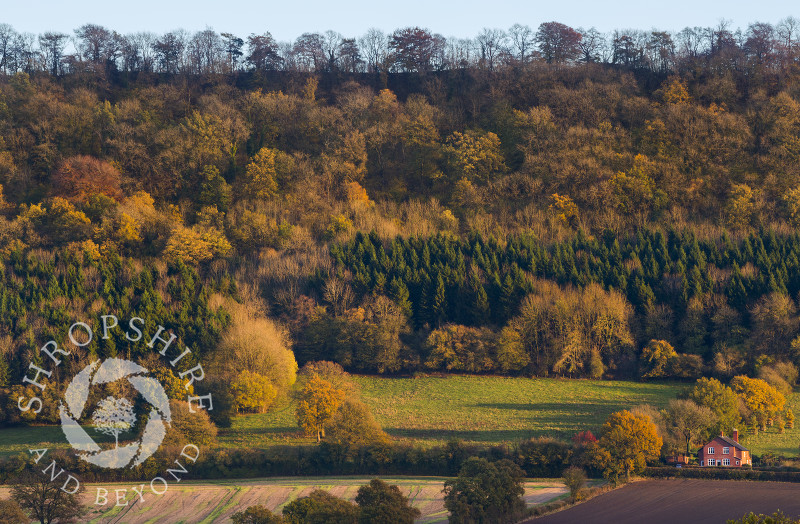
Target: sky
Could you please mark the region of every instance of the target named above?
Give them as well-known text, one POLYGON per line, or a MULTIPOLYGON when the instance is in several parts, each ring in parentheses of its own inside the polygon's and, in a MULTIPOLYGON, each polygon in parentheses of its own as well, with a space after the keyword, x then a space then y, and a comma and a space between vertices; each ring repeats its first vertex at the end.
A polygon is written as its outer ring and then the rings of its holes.
POLYGON ((536 28, 541 22, 556 21, 575 27, 595 27, 602 32, 627 28, 642 29, 679 30, 687 26, 714 26, 722 19, 731 21, 733 27, 743 27, 755 21, 775 23, 788 16, 800 17, 800 5, 786 0, 730 1, 676 0, 655 2, 649 5, 645 1, 625 0, 463 0, 458 2, 438 0, 406 0, 391 2, 376 0, 287 0, 280 1, 208 0, 70 0, 35 0, 31 2, 3 0, 4 5, 0 10, 0 23, 9 23, 18 31, 37 33, 56 31, 72 34, 74 29, 86 23, 99 24, 124 34, 143 30, 160 33, 179 28, 194 31, 210 27, 219 32, 230 32, 241 36, 268 31, 278 40, 291 41, 304 32, 320 32, 331 29, 350 37, 357 37, 373 26, 388 33, 397 28, 417 25, 448 37, 474 37, 485 27, 506 29, 517 22, 536 28))

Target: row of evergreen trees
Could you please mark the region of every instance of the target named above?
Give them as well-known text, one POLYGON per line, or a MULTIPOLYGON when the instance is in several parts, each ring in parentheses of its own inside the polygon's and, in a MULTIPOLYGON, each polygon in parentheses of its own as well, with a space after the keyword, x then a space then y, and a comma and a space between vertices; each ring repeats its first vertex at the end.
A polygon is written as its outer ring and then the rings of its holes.
MULTIPOLYGON (((386 246, 375 233, 357 234, 351 242, 330 247, 339 278, 350 281, 355 293, 363 298, 383 294, 393 299, 417 331, 424 333, 453 323, 476 328, 488 327, 497 332, 521 314, 521 301, 549 281, 558 284, 566 295, 569 287, 584 289, 592 283, 619 294, 631 304, 630 327, 638 349, 652 339, 666 339, 680 352, 702 355, 710 366, 716 361, 727 373, 755 363, 759 357, 796 360, 800 344, 792 344, 800 328, 795 300, 800 290, 800 235, 763 230, 735 239, 725 233, 716 238, 700 238, 691 231, 641 229, 629 235, 616 236, 608 231, 593 237, 582 231, 561 242, 545 243, 528 234, 513 235, 503 240, 474 233, 462 238, 446 234, 423 238, 397 238, 386 246)), ((425 349, 420 349, 421 362, 426 360, 425 349)), ((548 287, 546 294, 551 297, 554 291, 548 287)))

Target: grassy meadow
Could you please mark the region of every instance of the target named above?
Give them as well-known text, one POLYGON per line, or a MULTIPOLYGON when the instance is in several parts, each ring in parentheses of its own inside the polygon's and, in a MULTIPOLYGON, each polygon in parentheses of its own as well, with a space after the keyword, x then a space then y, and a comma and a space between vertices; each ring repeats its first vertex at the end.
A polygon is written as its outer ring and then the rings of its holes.
MULTIPOLYGON (((415 378, 391 378, 354 375, 364 400, 385 430, 395 439, 425 445, 437 445, 453 439, 482 443, 514 442, 543 435, 568 441, 577 431, 598 429, 610 413, 640 404, 662 407, 688 384, 671 382, 657 383, 555 379, 537 379, 478 376, 419 376, 415 378)), ((220 431, 220 445, 224 447, 264 447, 276 444, 314 443, 314 439, 303 436, 295 421, 293 403, 284 399, 268 413, 237 416, 231 428, 220 431)), ((0 430, 0 456, 24 452, 33 447, 67 448, 61 428, 54 426, 36 426, 0 430)), ((768 451, 787 456, 797 456, 800 443, 800 428, 788 429, 782 435, 773 428, 756 436, 746 435, 743 443, 758 455, 768 451)), ((800 393, 789 396, 789 407, 800 414, 800 393)))
MULTIPOLYGON (((683 388, 685 384, 553 379, 537 379, 475 376, 422 376, 415 378, 389 378, 365 376, 354 376, 364 400, 385 430, 394 438, 434 445, 454 439, 483 443, 510 442, 541 436, 568 439, 577 432, 586 429, 596 430, 611 412, 645 403, 662 407, 683 388)), ((261 446, 276 443, 313 442, 301 435, 294 419, 294 405, 285 403, 269 413, 237 417, 232 428, 221 432, 221 443, 226 446, 261 446)))

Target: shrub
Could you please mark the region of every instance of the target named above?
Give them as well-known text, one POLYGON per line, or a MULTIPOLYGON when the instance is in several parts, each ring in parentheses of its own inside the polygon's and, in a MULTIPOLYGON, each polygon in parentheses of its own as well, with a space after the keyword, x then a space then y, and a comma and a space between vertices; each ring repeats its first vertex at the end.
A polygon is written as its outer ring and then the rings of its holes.
POLYGON ((579 500, 581 492, 585 486, 587 478, 584 470, 577 467, 571 467, 566 469, 562 475, 562 480, 567 488, 570 490, 570 495, 573 500, 579 500))

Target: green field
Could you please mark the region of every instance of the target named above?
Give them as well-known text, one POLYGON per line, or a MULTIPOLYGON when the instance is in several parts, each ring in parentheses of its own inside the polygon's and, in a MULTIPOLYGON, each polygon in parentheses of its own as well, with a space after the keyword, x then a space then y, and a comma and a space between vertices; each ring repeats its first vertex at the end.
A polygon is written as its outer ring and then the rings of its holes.
MULTIPOLYGON (((432 445, 455 439, 482 443, 513 442, 543 435, 565 440, 583 429, 597 430, 609 414, 614 411, 645 403, 662 407, 685 386, 677 383, 643 383, 620 381, 604 381, 463 376, 403 378, 386 378, 354 376, 364 400, 386 431, 396 439, 421 442, 432 445)), ((313 442, 301 435, 294 419, 294 406, 288 403, 269 413, 237 417, 232 428, 221 433, 222 444, 226 446, 257 446, 281 443, 313 442)))
MULTIPOLYGON (((397 440, 433 445, 456 439, 480 443, 516 442, 533 437, 547 436, 567 440, 579 430, 598 430, 610 412, 642 404, 662 407, 685 387, 686 383, 645 383, 626 381, 605 381, 464 376, 401 378, 354 376, 364 400, 386 431, 397 440)), ((220 431, 220 444, 225 447, 264 447, 279 443, 292 444, 314 442, 302 435, 294 420, 294 404, 284 401, 268 413, 236 417, 232 428, 220 431)), ((67 447, 59 427, 32 427, 0 430, 0 455, 25 451, 34 444, 49 442, 51 447, 67 447)), ((797 456, 800 440, 800 429, 787 430, 782 435, 771 429, 755 437, 749 435, 743 443, 759 454, 769 451, 788 456, 797 456)), ((792 394, 788 404, 796 413, 800 412, 800 394, 792 394)))

